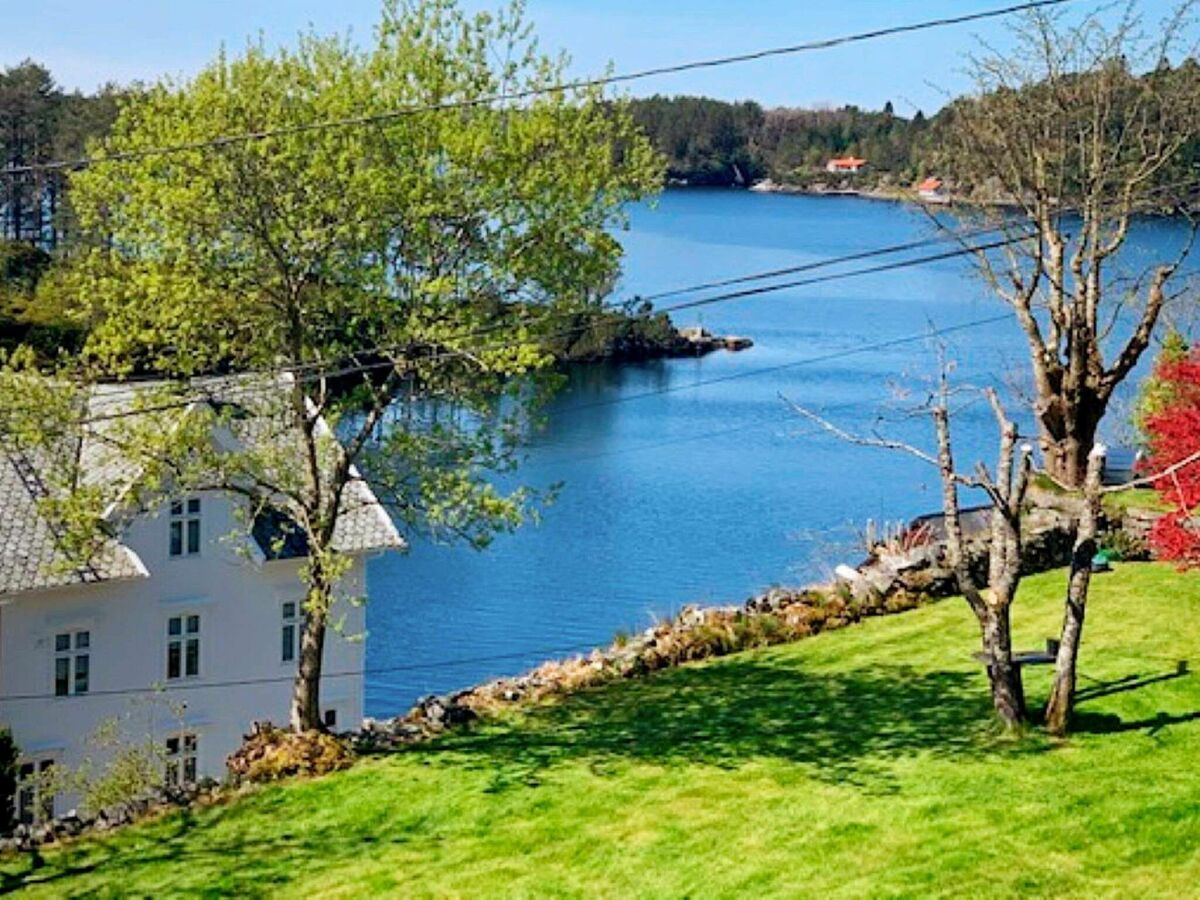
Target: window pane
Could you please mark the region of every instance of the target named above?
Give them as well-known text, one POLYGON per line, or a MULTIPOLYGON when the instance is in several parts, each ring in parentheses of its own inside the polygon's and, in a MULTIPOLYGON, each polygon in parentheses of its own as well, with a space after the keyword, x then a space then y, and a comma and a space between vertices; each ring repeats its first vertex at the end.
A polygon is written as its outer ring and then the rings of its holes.
POLYGON ((200 513, 200 498, 192 498, 187 501, 187 510, 189 514, 195 515, 200 513))
POLYGON ((187 554, 197 554, 200 549, 200 524, 199 520, 193 519, 187 521, 187 554))
POLYGON ((55 650, 58 651, 70 650, 70 634, 58 634, 55 638, 55 650))
POLYGON ((70 675, 70 659, 67 657, 60 657, 55 660, 55 696, 65 696, 69 695, 70 675))
POLYGON ((183 541, 182 522, 176 521, 170 522, 170 556, 177 556, 182 555, 183 549, 183 541))
POLYGON ((167 677, 170 679, 179 678, 181 674, 181 650, 179 642, 174 641, 169 643, 168 647, 167 662, 167 677))
POLYGON ((184 763, 184 779, 187 784, 194 784, 196 781, 196 760, 194 756, 185 758, 184 763))
POLYGON ((200 629, 200 617, 197 615, 191 615, 187 617, 187 634, 198 634, 200 629))
POLYGON ((75 675, 74 690, 76 694, 87 693, 89 685, 89 655, 77 655, 75 658, 75 675))
POLYGON ((194 639, 187 642, 186 655, 186 672, 187 676, 195 676, 199 674, 199 641, 194 639))
POLYGON ((34 809, 35 793, 32 786, 26 786, 21 788, 18 798, 19 816, 18 814, 19 821, 23 824, 32 824, 34 819, 34 809))
POLYGON ((290 620, 295 618, 296 610, 296 603, 292 601, 283 603, 283 618, 286 620, 290 620))
POLYGON ((331 728, 335 728, 337 724, 337 712, 333 709, 329 709, 324 712, 324 716, 323 718, 325 726, 331 728))
POLYGON ((171 636, 179 636, 182 632, 182 617, 173 617, 168 620, 168 634, 171 636))
POLYGON ((75 649, 87 649, 90 645, 90 633, 87 631, 81 631, 75 634, 75 649))
POLYGON ((289 662, 294 660, 295 654, 295 625, 284 625, 282 631, 281 658, 283 662, 289 662))
POLYGON ((197 747, 197 737, 193 734, 188 734, 183 736, 183 747, 188 752, 194 753, 197 747))
POLYGON ((178 516, 183 514, 183 501, 172 501, 170 505, 170 514, 173 516, 178 516))

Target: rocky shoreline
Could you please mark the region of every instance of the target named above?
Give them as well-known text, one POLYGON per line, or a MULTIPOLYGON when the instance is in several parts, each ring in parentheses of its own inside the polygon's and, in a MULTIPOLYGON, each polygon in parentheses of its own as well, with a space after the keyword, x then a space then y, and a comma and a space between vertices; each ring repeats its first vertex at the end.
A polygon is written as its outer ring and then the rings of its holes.
MULTIPOLYGON (((461 691, 423 698, 408 712, 389 720, 365 720, 360 729, 337 736, 340 744, 359 756, 395 752, 439 737, 510 710, 532 707, 612 682, 644 676, 679 665, 752 649, 794 642, 827 631, 838 630, 873 617, 902 613, 959 593, 939 532, 940 515, 920 518, 876 545, 858 567, 839 566, 835 579, 801 588, 773 587, 735 606, 687 607, 674 618, 584 655, 546 662, 523 675, 496 679, 461 691)), ((210 783, 184 789, 165 789, 87 817, 75 811, 37 826, 20 825, 14 834, 0 839, 0 852, 26 852, 92 832, 109 830, 170 809, 217 803, 253 785, 233 779, 226 787, 210 783)), ((1057 494, 1035 494, 1040 505, 1026 514, 1022 572, 1027 575, 1063 567, 1070 562, 1079 512, 1078 503, 1057 494)), ((345 768, 351 759, 329 751, 330 736, 314 733, 310 736, 286 734, 301 746, 275 777, 345 768), (316 758, 323 754, 332 757, 328 766, 316 758)), ((987 509, 963 510, 968 566, 984 579, 988 565, 987 509)), ((1144 510, 1127 510, 1104 524, 1110 533, 1120 532, 1133 547, 1140 544, 1155 515, 1144 510)), ((271 770, 270 748, 254 745, 275 729, 259 724, 230 764, 233 769, 262 765, 271 770)))

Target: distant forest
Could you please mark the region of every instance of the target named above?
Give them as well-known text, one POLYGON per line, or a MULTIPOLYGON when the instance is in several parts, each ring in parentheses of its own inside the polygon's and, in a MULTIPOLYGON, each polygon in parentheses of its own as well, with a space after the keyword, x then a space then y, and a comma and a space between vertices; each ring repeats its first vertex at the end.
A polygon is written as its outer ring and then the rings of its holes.
POLYGON ((911 118, 897 116, 890 102, 880 111, 867 111, 851 105, 837 109, 765 109, 755 102, 730 103, 706 98, 657 96, 632 102, 634 116, 668 160, 670 178, 677 183, 717 186, 746 185, 765 178, 787 183, 803 184, 824 177, 824 166, 831 157, 854 155, 869 160, 869 180, 887 178, 901 185, 931 174, 940 116, 928 120, 920 110, 911 118))
MULTIPOLYGON (((0 72, 0 168, 11 169, 55 161, 76 159, 84 155, 87 140, 108 133, 116 116, 119 101, 130 89, 107 85, 91 95, 61 90, 46 67, 28 60, 0 72)), ((46 250, 62 244, 70 229, 70 215, 65 199, 66 174, 63 170, 0 178, 0 238, 34 244, 46 250)))

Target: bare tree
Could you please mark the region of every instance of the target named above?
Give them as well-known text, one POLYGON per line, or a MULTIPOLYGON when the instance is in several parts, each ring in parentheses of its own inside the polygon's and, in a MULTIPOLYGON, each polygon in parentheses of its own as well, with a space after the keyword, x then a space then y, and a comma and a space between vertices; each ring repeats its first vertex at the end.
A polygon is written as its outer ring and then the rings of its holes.
POLYGON ((1104 495, 1123 492, 1138 487, 1153 485, 1200 461, 1200 451, 1193 453, 1163 470, 1121 485, 1102 486, 1102 477, 1107 449, 1098 443, 1089 455, 1087 474, 1083 490, 1084 502, 1074 546, 1064 617, 1053 682, 1044 717, 1048 731, 1059 736, 1066 735, 1075 703, 1078 657, 1084 623, 1094 556, 1097 548, 1097 539, 1104 495))
POLYGON ((1082 636, 1094 556, 1096 552, 1102 495, 1102 480, 1106 451, 1103 445, 1097 444, 1090 453, 1084 487, 1084 503, 1074 545, 1064 619, 1056 662, 1053 684, 1045 712, 1046 727, 1053 734, 1061 736, 1066 733, 1074 703, 1076 687, 1076 664, 1082 636))
POLYGON ((1057 13, 1034 11, 1018 26, 1016 51, 1002 53, 989 49, 970 61, 977 92, 949 107, 943 166, 969 204, 955 218, 982 219, 1019 241, 999 253, 979 255, 980 269, 989 287, 1011 306, 1027 341, 1032 373, 1033 405, 1045 467, 1055 479, 1076 489, 1085 479, 1088 455, 1115 389, 1136 367, 1170 298, 1170 285, 1195 238, 1195 222, 1183 246, 1133 273, 1121 255, 1135 217, 1146 212, 1182 212, 1196 193, 1196 173, 1191 171, 1200 120, 1200 69, 1192 59, 1172 69, 1170 55, 1188 51, 1182 44, 1196 0, 1186 0, 1151 38, 1130 2, 1110 25, 1113 9, 1107 6, 1071 26, 1057 13))
POLYGON ((840 438, 855 444, 905 452, 939 469, 941 484, 947 561, 957 577, 958 584, 980 627, 983 660, 987 667, 992 699, 997 715, 1008 729, 1018 728, 1027 715, 1020 667, 1012 660, 1011 609, 1020 583, 1022 549, 1021 514, 1032 471, 1032 446, 1018 446, 1018 428, 1006 413, 997 393, 990 388, 984 391, 996 419, 999 432, 998 458, 994 474, 981 461, 970 475, 957 468, 952 445, 950 400, 952 395, 944 362, 935 393, 921 412, 932 417, 938 450, 933 454, 912 445, 883 437, 854 435, 795 403, 789 404, 800 415, 840 438), (983 490, 991 506, 987 584, 981 584, 972 571, 966 547, 959 500, 959 488, 983 490))

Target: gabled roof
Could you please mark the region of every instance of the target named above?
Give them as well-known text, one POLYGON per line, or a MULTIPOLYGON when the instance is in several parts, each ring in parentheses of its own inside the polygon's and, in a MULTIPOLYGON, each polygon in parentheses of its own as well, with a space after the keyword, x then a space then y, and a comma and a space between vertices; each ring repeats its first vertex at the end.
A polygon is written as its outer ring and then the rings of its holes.
MULTIPOLYGON (((42 513, 39 506, 50 494, 43 477, 44 462, 12 449, 0 448, 0 596, 40 589, 144 577, 150 575, 136 553, 116 538, 103 544, 97 554, 84 566, 74 566, 53 524, 42 513)), ((387 512, 355 468, 342 498, 342 509, 333 539, 334 548, 346 554, 403 548, 407 546, 387 512)), ((70 452, 78 454, 79 479, 85 484, 114 486, 123 492, 135 489, 139 473, 128 459, 102 440, 104 424, 92 423, 70 452)), ((257 516, 250 533, 266 559, 296 558, 307 554, 307 546, 295 537, 299 529, 282 511, 270 510, 257 516)), ((97 387, 90 396, 85 416, 94 420, 99 415, 108 423, 133 407, 143 393, 162 387, 162 383, 145 383, 134 388, 127 384, 97 387)), ((248 397, 245 378, 204 379, 203 390, 211 403, 222 403, 222 397, 248 397)), ((280 440, 258 427, 251 409, 241 440, 280 440)), ((145 414, 160 415, 165 429, 188 410, 176 408, 145 414)), ((120 534, 119 508, 109 510, 114 534, 120 534)), ((255 389, 262 395, 263 381, 259 379, 255 389)))
POLYGON ((12 452, 0 450, 0 595, 79 584, 147 577, 148 573, 141 561, 133 551, 114 540, 106 543, 101 550, 86 566, 71 567, 59 536, 37 508, 44 491, 37 478, 37 463, 12 452))
POLYGON ((852 157, 838 158, 830 159, 828 165, 838 168, 859 168, 867 164, 868 160, 851 156, 852 157))

